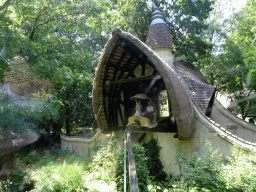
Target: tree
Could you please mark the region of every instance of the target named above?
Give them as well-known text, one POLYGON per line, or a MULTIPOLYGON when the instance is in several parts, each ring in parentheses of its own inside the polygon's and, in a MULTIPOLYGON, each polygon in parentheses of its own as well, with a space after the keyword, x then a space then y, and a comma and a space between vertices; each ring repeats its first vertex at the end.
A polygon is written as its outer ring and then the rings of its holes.
POLYGON ((255 101, 256 101, 254 96, 256 88, 254 81, 255 77, 255 71, 256 67, 255 62, 255 52, 256 48, 255 39, 256 32, 254 24, 256 22, 255 13, 256 9, 256 5, 253 0, 249 0, 240 12, 234 14, 232 18, 229 21, 228 25, 229 29, 227 38, 225 43, 223 46, 223 53, 219 54, 218 60, 221 65, 221 71, 223 72, 218 73, 216 83, 220 87, 225 85, 221 90, 229 94, 229 97, 234 104, 229 109, 237 114, 241 114, 243 119, 244 119, 249 115, 255 114, 255 101))
POLYGON ((51 96, 55 101, 56 107, 59 111, 59 124, 64 124, 67 130, 66 131, 69 135, 71 129, 74 124, 82 126, 90 124, 92 117, 93 119, 90 94, 91 92, 91 77, 93 74, 96 60, 108 37, 105 30, 108 30, 106 16, 108 17, 107 11, 111 5, 108 1, 101 1, 93 0, 88 2, 74 1, 52 1, 52 0, 32 2, 28 1, 17 2, 14 6, 17 13, 22 16, 21 23, 23 33, 26 37, 19 45, 17 53, 27 58, 31 69, 41 77, 49 80, 54 83, 55 89, 51 96))
POLYGON ((231 2, 231 0, 221 1, 217 0, 214 5, 214 9, 210 12, 210 15, 206 22, 208 26, 207 28, 203 30, 203 34, 205 38, 205 39, 208 43, 208 45, 205 50, 205 54, 200 56, 197 61, 198 62, 194 62, 194 63, 201 71, 205 76, 210 84, 213 85, 219 85, 217 81, 219 77, 219 74, 222 70, 222 65, 220 61, 220 59, 218 55, 223 51, 223 45, 227 36, 225 29, 225 22, 224 13, 226 8, 231 2))
MULTIPOLYGON (((195 1, 189 0, 190 1, 175 0, 169 1, 163 0, 155 1, 156 5, 160 8, 164 15, 166 23, 170 29, 171 33, 173 37, 174 56, 179 58, 183 58, 190 62, 194 62, 197 61, 198 57, 205 54, 205 49, 209 46, 201 34, 208 26, 205 21, 208 17, 213 5, 214 1, 212 0, 195 1)), ((130 32, 135 35, 140 39, 145 42, 148 28, 151 20, 152 12, 152 6, 145 0, 141 1, 135 0, 130 1, 122 0, 115 0, 113 8, 115 10, 114 25, 118 26, 126 31, 130 32)))
POLYGON ((89 94, 87 94, 91 92, 91 88, 92 78, 86 73, 76 73, 71 75, 71 79, 65 79, 67 83, 62 83, 56 84, 56 88, 53 94, 53 99, 54 97, 55 102, 58 106, 59 116, 60 114, 60 119, 64 120, 66 130, 66 134, 69 135, 71 134, 72 127, 77 126, 84 126, 82 127, 89 126, 92 124, 93 117, 92 113, 91 98, 89 94))
MULTIPOLYGON (((81 121, 85 116, 92 118, 90 95, 91 91, 91 81, 99 54, 110 35, 113 28, 117 26, 138 36, 141 40, 145 41, 147 32, 151 17, 152 11, 152 6, 145 0, 141 1, 135 0, 130 1, 124 0, 114 0, 110 1, 104 0, 77 1, 69 0, 65 1, 59 0, 34 1, 28 0, 22 1, 12 1, 4 10, 8 10, 3 16, 16 24, 15 31, 11 31, 10 34, 16 34, 17 39, 11 38, 9 47, 13 47, 11 52, 21 56, 27 60, 32 70, 42 78, 50 80, 55 86, 55 90, 50 97, 55 99, 56 108, 59 110, 59 117, 65 117, 65 125, 69 132, 74 122, 81 121), (78 108, 78 103, 82 104, 86 99, 86 104, 82 107, 78 108), (16 17, 10 17, 10 15, 16 15, 16 17)), ((161 0, 155 2, 164 13, 167 24, 171 29, 174 41, 174 55, 177 57, 184 57, 190 61, 196 61, 199 55, 205 55, 204 47, 208 46, 204 39, 200 35, 206 26, 203 21, 208 17, 211 7, 213 1, 209 0, 197 1, 187 1, 173 0, 172 2, 161 0)), ((5 29, 10 30, 13 25, 11 22, 5 29)), ((2 36, 6 39, 8 32, 4 32, 2 36)), ((80 125, 89 125, 84 122, 80 125)))
POLYGON ((15 53, 15 48, 13 47, 17 46, 17 43, 20 36, 17 29, 19 28, 19 19, 11 17, 14 13, 14 10, 10 8, 11 0, 7 0, 1 5, 0 6, 0 81, 2 81, 5 72, 9 70, 8 63, 8 61, 12 59, 14 57, 15 53))
POLYGON ((246 110, 250 104, 246 98, 252 94, 252 90, 249 89, 245 86, 248 73, 248 70, 245 64, 243 55, 237 44, 234 43, 232 39, 227 39, 225 44, 223 53, 219 55, 219 61, 221 65, 221 71, 218 75, 218 79, 216 83, 219 87, 223 87, 221 91, 228 93, 229 97, 233 104, 229 109, 237 114, 241 114, 244 120, 248 114, 246 110))
POLYGON ((256 100, 254 95, 256 90, 256 85, 255 81, 256 75, 255 70, 256 72, 256 44, 255 40, 256 36, 256 29, 255 25, 256 19, 256 2, 252 0, 248 0, 241 13, 235 15, 232 22, 233 25, 237 26, 235 31, 232 33, 232 37, 234 41, 239 47, 242 53, 244 60, 244 61, 246 68, 247 74, 245 83, 245 87, 248 91, 247 90, 248 94, 243 98, 242 97, 242 103, 246 103, 246 115, 254 115, 256 112, 255 107, 256 100))
POLYGON ((138 0, 133 0, 129 1, 125 0, 117 0, 113 1, 113 14, 114 14, 111 20, 112 21, 114 26, 117 26, 123 30, 131 33, 136 36, 141 40, 145 42, 146 40, 147 31, 150 24, 152 13, 152 6, 148 4, 149 3, 145 0, 140 1, 138 0))
POLYGON ((207 29, 209 25, 205 21, 209 16, 210 12, 213 8, 214 0, 191 0, 187 1, 179 0, 175 0, 171 2, 167 1, 167 2, 163 0, 156 4, 164 11, 164 15, 168 16, 166 20, 168 25, 171 30, 171 33, 173 37, 174 49, 174 56, 179 58, 179 57, 183 58, 192 63, 197 61, 198 59, 206 54, 206 49, 210 46, 203 36, 203 31, 207 29))

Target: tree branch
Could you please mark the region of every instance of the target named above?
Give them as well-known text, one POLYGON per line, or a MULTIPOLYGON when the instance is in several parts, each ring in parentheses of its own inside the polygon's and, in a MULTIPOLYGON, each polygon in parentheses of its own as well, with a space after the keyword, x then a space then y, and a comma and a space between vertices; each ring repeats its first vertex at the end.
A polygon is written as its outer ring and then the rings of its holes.
POLYGON ((53 17, 49 19, 43 23, 38 24, 36 27, 37 28, 40 26, 44 25, 50 22, 55 20, 59 20, 65 18, 67 16, 71 16, 81 14, 84 12, 78 12, 75 14, 66 14, 60 17, 54 18, 56 17, 53 17))
POLYGON ((33 40, 33 37, 36 30, 36 24, 44 11, 45 11, 46 7, 45 6, 36 18, 34 22, 33 27, 32 26, 31 31, 29 39, 32 40, 33 40))
POLYGON ((11 0, 7 0, 1 7, 0 5, 0 11, 1 11, 8 8, 10 4, 11 0))

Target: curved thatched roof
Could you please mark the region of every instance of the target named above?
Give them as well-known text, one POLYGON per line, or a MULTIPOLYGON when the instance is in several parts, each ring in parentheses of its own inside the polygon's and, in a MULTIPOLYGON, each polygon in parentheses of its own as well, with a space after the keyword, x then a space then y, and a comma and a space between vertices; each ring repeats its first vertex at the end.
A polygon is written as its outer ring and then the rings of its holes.
MULTIPOLYGON (((215 88, 206 84, 205 79, 199 71, 194 68, 190 65, 180 67, 181 64, 176 64, 176 71, 163 61, 151 48, 129 33, 123 32, 119 29, 113 31, 112 37, 108 41, 103 52, 97 68, 93 88, 93 107, 94 111, 97 116, 97 121, 100 129, 104 131, 113 130, 113 127, 118 124, 113 123, 122 115, 119 114, 121 109, 114 110, 114 108, 119 108, 118 103, 122 103, 122 96, 116 96, 120 94, 120 90, 127 91, 122 83, 131 82, 137 80, 145 81, 158 73, 162 78, 171 101, 171 107, 173 115, 176 120, 179 139, 187 139, 191 137, 195 128, 194 125, 194 118, 191 99, 198 100, 198 108, 204 113, 208 106, 214 92, 215 88), (140 65, 144 65, 145 62, 147 65, 152 67, 152 74, 148 76, 142 73, 140 77, 134 76, 134 70, 140 65), (200 96, 204 102, 203 106, 201 103, 200 96), (186 73, 191 73, 191 75, 187 77, 186 73)), ((134 88, 140 84, 134 83, 134 88)))

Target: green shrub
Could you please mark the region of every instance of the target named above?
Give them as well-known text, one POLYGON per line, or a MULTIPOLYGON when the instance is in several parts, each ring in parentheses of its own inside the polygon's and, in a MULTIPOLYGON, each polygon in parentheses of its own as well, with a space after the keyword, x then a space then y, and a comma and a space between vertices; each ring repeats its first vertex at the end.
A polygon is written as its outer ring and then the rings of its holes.
POLYGON ((31 175, 30 180, 34 181, 35 185, 35 191, 40 192, 52 192, 65 191, 69 192, 74 191, 84 191, 88 189, 85 186, 85 179, 84 174, 88 166, 88 162, 79 157, 75 156, 74 152, 70 152, 69 150, 63 150, 58 148, 58 146, 55 146, 42 157, 40 161, 37 162, 33 171, 31 175))
POLYGON ((144 143, 143 146, 145 149, 145 154, 147 158, 147 164, 149 172, 149 175, 153 178, 159 180, 163 180, 165 179, 167 175, 163 172, 163 168, 164 168, 160 159, 160 153, 161 147, 157 144, 157 140, 153 138, 147 143, 144 143))
POLYGON ((75 156, 73 152, 71 154, 69 150, 61 150, 58 146, 54 146, 51 150, 47 150, 43 152, 39 152, 33 155, 20 154, 16 156, 16 164, 13 172, 6 177, 8 178, 0 182, 0 191, 7 192, 29 191, 35 187, 34 191, 38 192, 43 191, 83 191, 88 189, 84 185, 84 175, 85 171, 88 166, 88 162, 79 157, 75 156))
POLYGON ((107 144, 102 146, 100 150, 98 151, 96 156, 94 156, 94 158, 90 166, 89 167, 90 173, 93 173, 89 176, 94 180, 101 180, 109 182, 110 181, 114 181, 115 178, 113 173, 115 172, 116 164, 117 166, 117 161, 118 151, 116 146, 116 142, 112 136, 109 136, 109 138, 107 144))
POLYGON ((218 155, 217 151, 213 151, 210 144, 208 142, 205 148, 207 152, 202 155, 195 153, 193 154, 189 161, 179 156, 178 161, 180 165, 185 173, 181 178, 182 180, 182 184, 186 190, 205 191, 242 191, 256 191, 256 154, 253 152, 249 153, 245 153, 242 149, 234 148, 231 156, 226 160, 222 159, 220 155, 218 155))
POLYGON ((35 170, 32 175, 31 180, 32 178, 35 182, 35 190, 38 192, 59 192, 63 191, 67 192, 76 191, 84 191, 88 189, 84 186, 85 181, 83 175, 85 171, 85 167, 84 167, 82 162, 77 161, 73 161, 68 163, 65 160, 63 163, 54 161, 56 162, 52 162, 47 165, 35 170))
POLYGON ((23 165, 21 165, 21 166, 15 169, 12 173, 8 175, 6 180, 0 181, 0 191, 3 192, 7 192, 22 191, 25 187, 25 178, 29 177, 28 176, 28 173, 26 171, 26 167, 23 165))
POLYGON ((254 153, 246 153, 240 149, 234 147, 232 155, 228 160, 227 164, 223 166, 222 173, 223 180, 225 181, 226 187, 228 189, 231 191, 246 191, 250 192, 252 191, 256 191, 256 154, 254 153))
POLYGON ((213 151, 210 144, 208 142, 205 147, 206 151, 204 155, 200 155, 197 153, 193 153, 190 159, 188 160, 185 159, 180 156, 178 156, 178 160, 179 164, 185 173, 181 178, 186 189, 190 189, 192 188, 198 191, 203 190, 225 191, 225 184, 221 177, 221 172, 223 160, 217 151, 213 151))
MULTIPOLYGON (((145 154, 145 148, 138 144, 132 144, 132 148, 135 162, 137 174, 139 191, 143 191, 144 192, 148 191, 147 184, 148 186, 149 174, 149 173, 147 165, 147 158, 145 154)), ((120 191, 124 191, 124 149, 121 149, 118 158, 118 162, 116 170, 116 174, 117 190, 120 191)), ((127 165, 127 190, 129 187, 129 181, 128 162, 127 165)), ((128 157, 128 152, 127 155, 128 157)))

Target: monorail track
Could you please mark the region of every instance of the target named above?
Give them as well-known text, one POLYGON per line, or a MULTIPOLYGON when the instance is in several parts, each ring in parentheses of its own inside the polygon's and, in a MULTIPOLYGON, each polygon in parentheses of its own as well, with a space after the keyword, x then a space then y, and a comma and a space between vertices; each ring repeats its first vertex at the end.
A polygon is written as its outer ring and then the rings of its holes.
POLYGON ((124 132, 124 192, 128 191, 127 190, 126 186, 127 181, 126 170, 127 166, 127 162, 128 162, 129 172, 129 182, 130 192, 139 192, 137 175, 135 162, 133 153, 132 148, 131 135, 132 129, 132 125, 130 125, 128 124, 126 129, 124 132), (127 148, 128 154, 128 158, 127 160, 126 153, 126 149, 127 148))

